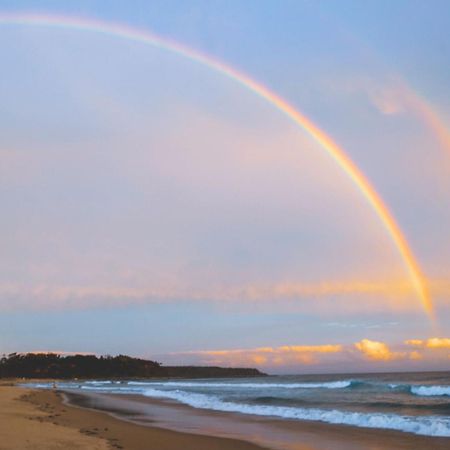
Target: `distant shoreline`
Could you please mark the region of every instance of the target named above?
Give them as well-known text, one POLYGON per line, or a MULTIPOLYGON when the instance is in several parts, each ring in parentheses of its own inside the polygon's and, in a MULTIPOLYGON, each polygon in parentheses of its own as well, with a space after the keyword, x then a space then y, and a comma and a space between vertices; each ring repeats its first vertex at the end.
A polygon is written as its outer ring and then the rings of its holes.
POLYGON ((74 379, 106 379, 110 380, 150 378, 154 379, 181 378, 218 378, 259 377, 267 375, 254 368, 241 368, 210 366, 165 366, 155 361, 131 357, 126 355, 110 356, 81 355, 77 354, 64 356, 53 353, 12 353, 0 359, 0 378, 55 379, 65 380, 74 379))

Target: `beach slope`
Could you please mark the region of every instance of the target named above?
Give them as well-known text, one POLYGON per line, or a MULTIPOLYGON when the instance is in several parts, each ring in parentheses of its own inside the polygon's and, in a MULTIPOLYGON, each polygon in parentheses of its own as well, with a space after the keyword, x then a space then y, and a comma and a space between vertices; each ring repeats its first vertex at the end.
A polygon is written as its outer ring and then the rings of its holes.
POLYGON ((110 448, 107 441, 98 437, 85 435, 70 427, 57 425, 52 406, 46 402, 43 403, 44 410, 31 403, 24 401, 34 394, 30 391, 10 386, 0 386, 0 450, 24 450, 28 449, 39 450, 76 450, 80 449, 105 450, 110 448))
POLYGON ((81 449, 98 450, 115 449, 140 450, 202 450, 261 450, 261 447, 242 441, 231 439, 182 433, 148 426, 141 426, 121 420, 104 413, 65 405, 57 392, 46 390, 31 390, 13 386, 0 385, 0 450, 76 450, 81 449))

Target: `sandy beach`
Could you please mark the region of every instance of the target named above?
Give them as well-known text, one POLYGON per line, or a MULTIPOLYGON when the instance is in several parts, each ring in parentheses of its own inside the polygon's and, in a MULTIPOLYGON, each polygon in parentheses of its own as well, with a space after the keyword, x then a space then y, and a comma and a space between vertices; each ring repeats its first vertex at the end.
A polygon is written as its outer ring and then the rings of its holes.
POLYGON ((82 449, 105 450, 110 448, 107 441, 98 437, 91 436, 86 433, 81 433, 76 427, 68 426, 59 426, 60 414, 65 414, 58 406, 58 399, 51 393, 41 396, 30 391, 10 386, 0 386, 0 450, 39 449, 65 449, 69 450, 82 449))
POLYGON ((38 449, 86 449, 173 450, 181 448, 196 450, 255 450, 265 448, 297 450, 358 450, 362 449, 385 450, 421 448, 448 449, 448 438, 433 438, 394 431, 336 426, 314 422, 283 421, 194 409, 180 404, 128 395, 84 394, 46 390, 32 390, 5 384, 0 387, 0 450, 38 449))
POLYGON ((245 450, 259 450, 258 446, 241 441, 182 433, 146 426, 142 426, 118 419, 104 413, 68 406, 62 403, 61 394, 52 391, 38 390, 30 390, 10 385, 1 385, 0 390, 0 450, 24 450, 28 449, 39 450, 73 450, 84 449, 95 450, 118 449, 141 450, 173 450, 183 448, 187 450, 224 450, 228 449, 245 450))

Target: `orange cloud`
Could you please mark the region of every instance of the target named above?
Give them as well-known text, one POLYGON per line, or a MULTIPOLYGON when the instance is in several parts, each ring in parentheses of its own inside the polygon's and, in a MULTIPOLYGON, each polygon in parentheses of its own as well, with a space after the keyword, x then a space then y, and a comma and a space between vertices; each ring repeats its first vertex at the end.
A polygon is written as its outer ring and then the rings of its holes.
POLYGON ((427 340, 426 344, 427 348, 441 348, 450 349, 450 338, 431 338, 427 340))
MULTIPOLYGON (((160 280, 154 284, 147 282, 145 285, 134 280, 126 285, 114 284, 77 286, 73 285, 55 285, 49 284, 23 285, 11 283, 0 284, 0 311, 23 309, 39 310, 72 309, 83 309, 102 306, 113 307, 128 305, 150 304, 154 302, 183 302, 187 301, 216 303, 224 306, 238 303, 240 308, 253 307, 252 303, 258 303, 259 307, 273 309, 277 300, 276 308, 291 311, 306 311, 323 315, 345 315, 349 313, 383 311, 389 310, 406 311, 418 308, 417 302, 411 301, 413 293, 407 280, 378 282, 360 281, 354 280, 304 283, 300 282, 262 283, 231 285, 199 285, 180 279, 160 280)), ((432 279, 428 284, 436 302, 440 305, 450 305, 450 283, 432 279)))
POLYGON ((277 348, 278 351, 283 352, 293 352, 302 353, 306 352, 321 353, 334 353, 342 351, 342 345, 313 345, 311 346, 282 346, 277 348))
POLYGON ((354 344, 357 349, 368 359, 373 360, 389 361, 395 359, 403 355, 398 353, 391 351, 387 344, 382 342, 374 341, 368 339, 364 339, 354 344))
MULTIPOLYGON (((411 302, 407 301, 412 292, 408 281, 390 282, 347 281, 305 283, 301 282, 259 283, 228 286, 222 286, 196 287, 187 283, 171 281, 165 285, 161 283, 145 287, 128 285, 124 286, 106 285, 102 286, 90 285, 81 286, 59 285, 49 285, 45 284, 35 285, 4 284, 0 285, 0 309, 9 309, 24 306, 32 308, 80 307, 116 304, 147 303, 155 300, 176 301, 183 299, 190 299, 196 301, 271 301, 275 299, 295 300, 320 299, 354 296, 364 296, 368 300, 376 297, 378 306, 380 297, 396 301, 391 303, 396 307, 411 307, 411 302)), ((370 307, 369 303, 364 303, 365 307, 370 307)), ((360 303, 354 307, 362 307, 360 303)))
POLYGON ((420 353, 416 351, 413 351, 409 353, 409 358, 412 360, 419 360, 423 359, 423 355, 420 353))
POLYGON ((392 351, 389 346, 385 343, 377 341, 373 341, 368 339, 364 339, 354 344, 354 346, 368 359, 374 361, 390 361, 400 359, 404 359, 419 360, 423 358, 423 355, 416 351, 410 352, 402 352, 392 351))
MULTIPOLYGON (((355 361, 355 353, 365 360, 376 364, 397 361, 417 361, 429 359, 436 360, 430 352, 426 352, 425 349, 450 349, 450 338, 431 338, 427 340, 411 339, 404 342, 404 344, 415 346, 418 350, 408 351, 399 343, 390 345, 386 343, 365 338, 353 344, 344 345, 338 344, 308 345, 285 345, 274 347, 269 346, 241 349, 204 350, 171 353, 170 357, 175 357, 177 361, 181 357, 191 356, 196 363, 230 366, 252 366, 272 368, 281 367, 291 367, 324 363, 333 363, 339 361, 355 361)), ((447 355, 439 354, 439 358, 447 358, 447 355)))
POLYGON ((417 339, 409 339, 411 340, 406 340, 405 343, 407 345, 416 346, 420 347, 423 346, 424 342, 423 340, 417 339))
POLYGON ((202 363, 228 365, 246 365, 269 366, 275 366, 301 364, 312 364, 318 362, 317 355, 338 353, 343 351, 343 345, 287 345, 276 347, 260 347, 252 349, 209 350, 193 352, 185 352, 180 354, 197 355, 202 358, 202 363))
POLYGON ((407 340, 406 339, 405 344, 424 348, 435 349, 450 349, 450 338, 440 338, 436 337, 434 338, 430 338, 426 340, 415 339, 407 340))

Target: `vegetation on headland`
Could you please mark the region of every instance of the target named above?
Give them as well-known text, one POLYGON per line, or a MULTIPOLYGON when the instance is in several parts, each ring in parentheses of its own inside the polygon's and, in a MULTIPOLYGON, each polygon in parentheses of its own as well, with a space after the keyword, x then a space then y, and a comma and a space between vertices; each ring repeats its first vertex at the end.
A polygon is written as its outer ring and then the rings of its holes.
POLYGON ((265 374, 253 368, 227 368, 208 366, 163 366, 158 362, 121 355, 116 356, 74 355, 63 356, 53 353, 13 353, 0 358, 0 378, 44 378, 67 379, 79 378, 88 379, 111 378, 117 379, 122 378, 201 378, 224 377, 244 377, 261 376, 265 374))

